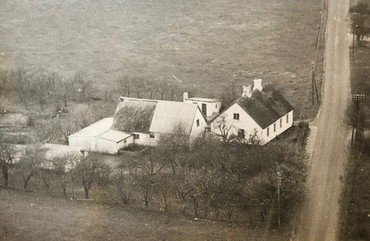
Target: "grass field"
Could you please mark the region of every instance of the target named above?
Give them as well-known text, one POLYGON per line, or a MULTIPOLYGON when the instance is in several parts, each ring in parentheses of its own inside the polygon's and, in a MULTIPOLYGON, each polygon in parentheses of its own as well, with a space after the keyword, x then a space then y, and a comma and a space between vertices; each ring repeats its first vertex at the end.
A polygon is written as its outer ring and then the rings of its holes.
POLYGON ((185 240, 189 241, 202 240, 247 240, 254 241, 261 240, 278 241, 288 240, 288 234, 284 235, 270 234, 257 229, 252 229, 236 224, 229 224, 207 221, 195 221, 174 215, 137 209, 121 207, 110 207, 54 198, 28 193, 0 189, 0 240, 23 241, 55 241, 64 240, 68 241, 103 240, 123 240, 127 241, 136 240, 146 241, 163 240, 185 240))
POLYGON ((164 79, 174 82, 173 74, 182 81, 183 88, 195 87, 201 95, 217 94, 230 82, 235 81, 238 85, 252 79, 261 77, 267 82, 276 84, 297 109, 297 115, 312 116, 318 108, 309 104, 310 90, 309 72, 315 53, 315 44, 321 4, 321 0, 202 0, 108 0, 104 1, 82 0, 2 0, 0 10, 0 67, 5 68, 23 67, 30 69, 43 68, 60 73, 67 78, 80 69, 96 82, 100 90, 114 88, 113 80, 120 75, 145 76, 155 79, 164 79))

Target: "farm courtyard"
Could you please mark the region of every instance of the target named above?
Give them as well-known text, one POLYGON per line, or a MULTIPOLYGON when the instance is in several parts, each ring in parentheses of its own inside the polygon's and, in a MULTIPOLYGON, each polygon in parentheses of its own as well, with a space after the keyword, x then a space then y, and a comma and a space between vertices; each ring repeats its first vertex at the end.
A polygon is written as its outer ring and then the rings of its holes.
POLYGON ((263 78, 266 83, 273 83, 291 102, 296 109, 297 117, 307 118, 315 115, 317 107, 310 104, 311 88, 310 75, 311 63, 315 58, 316 39, 322 0, 224 0, 220 1, 208 0, 199 1, 195 0, 113 0, 103 1, 81 0, 66 0, 62 1, 42 0, 29 1, 19 0, 2 0, 0 10, 0 67, 4 69, 24 68, 32 71, 44 69, 58 73, 68 79, 78 71, 82 71, 95 82, 97 88, 101 91, 115 89, 114 81, 121 75, 138 76, 169 81, 180 81, 183 89, 191 89, 201 96, 217 95, 224 90, 227 85, 234 83, 238 86, 255 78, 263 78))

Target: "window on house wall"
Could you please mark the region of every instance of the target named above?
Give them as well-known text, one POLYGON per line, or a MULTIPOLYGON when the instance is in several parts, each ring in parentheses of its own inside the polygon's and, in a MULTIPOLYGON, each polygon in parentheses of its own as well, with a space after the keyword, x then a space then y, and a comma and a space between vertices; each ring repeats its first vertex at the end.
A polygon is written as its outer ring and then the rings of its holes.
POLYGON ((127 140, 125 138, 124 143, 127 143, 127 140))
POLYGON ((287 114, 286 117, 286 123, 290 122, 289 121, 289 114, 287 114))
POLYGON ((134 134, 134 139, 139 139, 140 137, 140 135, 138 134, 134 134))
POLYGON ((239 113, 234 113, 234 120, 239 120, 239 117, 240 119, 239 113))
POLYGON ((267 138, 269 135, 269 127, 267 127, 267 138))
POLYGON ((196 121, 196 125, 198 128, 200 124, 200 120, 198 118, 196 121))
POLYGON ((245 130, 243 129, 239 129, 238 132, 238 136, 239 138, 243 138, 244 140, 245 136, 245 130))
POLYGON ((281 117, 280 122, 280 129, 282 127, 282 123, 283 121, 281 117))
POLYGON ((215 104, 215 108, 218 108, 218 106, 219 105, 215 104))
POLYGON ((273 129, 274 127, 274 132, 276 132, 276 123, 274 123, 273 129))
POLYGON ((151 133, 149 134, 150 138, 155 138, 155 134, 151 133))

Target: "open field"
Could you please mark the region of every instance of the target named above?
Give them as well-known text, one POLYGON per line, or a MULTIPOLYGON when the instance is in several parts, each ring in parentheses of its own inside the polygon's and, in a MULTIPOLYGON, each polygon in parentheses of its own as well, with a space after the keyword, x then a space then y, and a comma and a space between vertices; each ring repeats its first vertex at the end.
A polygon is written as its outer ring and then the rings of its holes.
POLYGON ((134 240, 185 240, 189 241, 196 240, 272 240, 288 240, 287 236, 275 235, 236 224, 228 224, 206 221, 195 221, 174 215, 122 207, 111 208, 106 206, 96 205, 46 197, 33 194, 0 189, 0 240, 22 241, 63 240, 123 240, 127 241, 134 240))
POLYGON ((32 1, 16 0, 2 0, 0 11, 0 67, 5 68, 23 67, 30 69, 43 68, 60 73, 67 78, 79 70, 86 72, 88 77, 93 79, 100 90, 113 88, 113 82, 119 75, 144 76, 154 79, 164 79, 175 82, 173 75, 180 79, 184 88, 194 87, 202 95, 216 94, 222 91, 224 86, 234 81, 239 85, 247 80, 260 77, 276 85, 297 109, 297 115, 312 116, 317 108, 309 103, 310 93, 310 64, 315 55, 315 43, 321 5, 321 0, 224 0, 220 1, 208 0, 199 1, 195 0, 111 0, 103 1, 81 0, 36 0, 32 1))

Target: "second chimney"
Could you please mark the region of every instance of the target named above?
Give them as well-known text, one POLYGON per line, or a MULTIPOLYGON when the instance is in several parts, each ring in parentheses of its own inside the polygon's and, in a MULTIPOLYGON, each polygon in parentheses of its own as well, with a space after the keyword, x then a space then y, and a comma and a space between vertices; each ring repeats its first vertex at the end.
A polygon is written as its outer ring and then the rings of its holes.
POLYGON ((243 89, 242 97, 248 97, 248 98, 252 97, 252 89, 251 85, 245 85, 244 84, 243 89))
POLYGON ((262 79, 254 79, 253 87, 253 91, 257 90, 262 91, 263 87, 262 86, 262 79))

